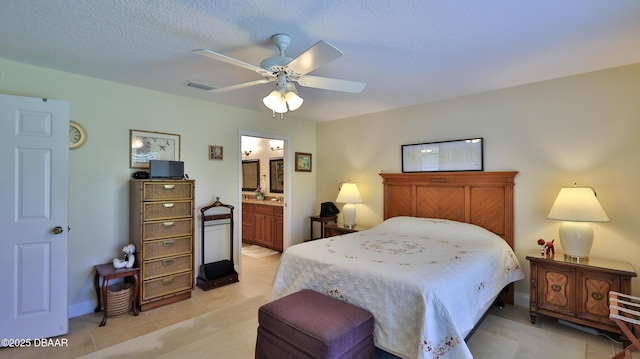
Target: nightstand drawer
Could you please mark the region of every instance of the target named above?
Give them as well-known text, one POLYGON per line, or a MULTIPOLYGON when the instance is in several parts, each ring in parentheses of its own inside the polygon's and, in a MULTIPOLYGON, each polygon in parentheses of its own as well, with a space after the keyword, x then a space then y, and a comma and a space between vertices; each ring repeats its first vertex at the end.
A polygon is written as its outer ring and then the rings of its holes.
POLYGON ((156 183, 150 181, 144 183, 143 194, 143 200, 146 201, 169 200, 180 200, 178 199, 188 200, 192 198, 193 188, 192 182, 187 181, 181 182, 183 181, 170 182, 164 181, 156 183))
POLYGON ((347 228, 343 226, 334 223, 330 223, 325 225, 325 233, 326 237, 331 237, 341 235, 358 232, 369 228, 357 225, 352 228, 347 228))
POLYGON ((143 214, 143 220, 146 221, 185 217, 193 217, 193 201, 168 201, 166 202, 148 202, 144 203, 143 214))

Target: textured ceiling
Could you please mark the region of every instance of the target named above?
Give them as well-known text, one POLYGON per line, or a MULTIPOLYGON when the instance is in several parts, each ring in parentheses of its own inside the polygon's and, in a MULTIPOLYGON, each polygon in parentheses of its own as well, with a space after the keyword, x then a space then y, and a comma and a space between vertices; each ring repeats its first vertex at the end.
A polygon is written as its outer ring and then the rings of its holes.
POLYGON ((272 89, 272 83, 215 95, 183 85, 190 80, 223 87, 261 78, 254 72, 194 54, 193 49, 205 48, 257 65, 264 58, 278 54, 269 41, 272 34, 287 33, 293 38, 285 54, 294 58, 321 39, 341 50, 345 55, 310 74, 368 83, 362 94, 351 94, 297 86, 305 102, 291 117, 319 122, 354 116, 640 62, 640 0, 377 0, 297 0, 293 1, 267 0, 255 1, 225 0, 24 0, 2 2, 0 9, 0 57, 11 60, 261 112, 271 116, 260 100, 272 89))

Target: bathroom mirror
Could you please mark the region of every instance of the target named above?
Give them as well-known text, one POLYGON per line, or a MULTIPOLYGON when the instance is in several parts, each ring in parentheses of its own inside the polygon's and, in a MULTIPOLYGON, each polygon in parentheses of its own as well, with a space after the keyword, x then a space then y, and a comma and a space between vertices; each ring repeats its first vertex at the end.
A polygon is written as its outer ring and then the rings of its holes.
POLYGON ((242 160, 242 191, 255 191, 260 183, 260 164, 258 159, 253 160, 242 160))
POLYGON ((283 158, 270 158, 270 192, 275 193, 284 193, 284 163, 283 158))

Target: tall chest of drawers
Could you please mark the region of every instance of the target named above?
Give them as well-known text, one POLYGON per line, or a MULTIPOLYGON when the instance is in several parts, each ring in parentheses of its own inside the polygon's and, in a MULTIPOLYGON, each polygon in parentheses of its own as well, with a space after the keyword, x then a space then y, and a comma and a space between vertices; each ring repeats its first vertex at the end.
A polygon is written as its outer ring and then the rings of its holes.
POLYGON ((185 299, 190 298, 194 283, 194 190, 195 180, 130 180, 130 242, 136 246, 136 260, 141 269, 141 283, 139 297, 140 310, 146 310, 185 299))

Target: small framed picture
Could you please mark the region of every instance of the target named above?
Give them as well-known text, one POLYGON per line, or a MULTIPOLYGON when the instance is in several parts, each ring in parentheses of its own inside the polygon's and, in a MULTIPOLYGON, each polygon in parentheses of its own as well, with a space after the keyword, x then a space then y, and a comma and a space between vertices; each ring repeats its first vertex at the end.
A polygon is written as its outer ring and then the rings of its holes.
POLYGON ((209 160, 223 160, 223 146, 214 145, 210 145, 209 148, 209 160))
POLYGON ((295 171, 304 172, 311 172, 312 170, 312 154, 308 153, 295 152, 295 171))

